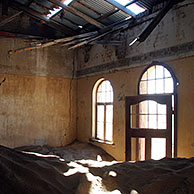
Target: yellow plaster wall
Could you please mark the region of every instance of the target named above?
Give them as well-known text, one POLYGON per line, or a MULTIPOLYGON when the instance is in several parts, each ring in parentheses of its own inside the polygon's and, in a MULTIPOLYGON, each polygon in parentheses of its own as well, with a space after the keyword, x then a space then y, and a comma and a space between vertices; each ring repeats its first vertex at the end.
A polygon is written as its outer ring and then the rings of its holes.
MULTIPOLYGON (((116 72, 96 75, 84 78, 78 78, 77 89, 77 131, 78 139, 84 142, 88 142, 92 134, 92 90, 94 85, 97 80, 103 77, 111 81, 113 87, 114 93, 114 110, 113 133, 114 145, 108 145, 101 143, 93 143, 101 147, 109 153, 118 160, 124 160, 125 152, 125 115, 124 96, 130 96, 137 95, 137 91, 138 79, 145 67, 146 66, 132 68, 131 69, 118 71, 116 72)), ((178 87, 178 156, 185 157, 189 157, 194 156, 194 56, 186 59, 171 61, 166 63, 172 68, 180 83, 178 87)))
MULTIPOLYGON (((75 90, 76 86, 75 81, 69 78, 60 78, 40 76, 12 75, 6 75, 6 80, 0 87, 0 144, 11 147, 27 145, 40 145, 47 144, 51 146, 59 146, 69 144, 76 138, 75 109, 75 90)), ((2 74, 0 79, 3 78, 2 74)))

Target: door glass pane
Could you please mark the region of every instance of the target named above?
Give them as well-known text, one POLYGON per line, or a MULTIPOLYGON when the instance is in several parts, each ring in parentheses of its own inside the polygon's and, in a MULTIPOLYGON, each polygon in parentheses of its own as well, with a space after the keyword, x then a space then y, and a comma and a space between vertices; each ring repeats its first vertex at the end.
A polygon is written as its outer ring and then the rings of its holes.
POLYGON ((166 115, 166 105, 160 104, 158 104, 158 114, 161 114, 166 115))
POLYGON ((157 114, 157 103, 154 101, 147 101, 149 106, 149 110, 148 108, 149 111, 149 114, 157 114))
POLYGON ((138 157, 140 158, 138 158, 140 161, 145 160, 145 138, 138 138, 139 143, 138 150, 139 148, 138 152, 139 156, 138 157))
POLYGON ((131 138, 131 148, 132 152, 130 153, 132 153, 131 158, 132 161, 138 160, 143 161, 141 160, 145 160, 145 138, 131 138))
POLYGON ((167 127, 166 119, 166 115, 158 115, 158 129, 166 129, 167 127))
POLYGON ((148 128, 148 115, 140 115, 139 118, 139 124, 140 126, 138 127, 143 128, 148 128))
POLYGON ((142 114, 148 114, 148 101, 143 101, 139 103, 139 113, 142 114))
POLYGON ((97 138, 102 139, 104 138, 104 106, 102 105, 98 105, 97 108, 97 138))
POLYGON ((138 121, 139 117, 138 110, 138 105, 131 105, 131 109, 130 112, 131 110, 131 115, 129 116, 131 116, 130 120, 131 122, 131 126, 129 127, 133 128, 137 128, 138 126, 138 121))
POLYGON ((160 159, 165 157, 166 155, 166 139, 164 138, 151 138, 151 159, 159 160, 160 159))
POLYGON ((157 115, 149 115, 149 128, 153 129, 157 129, 157 115))

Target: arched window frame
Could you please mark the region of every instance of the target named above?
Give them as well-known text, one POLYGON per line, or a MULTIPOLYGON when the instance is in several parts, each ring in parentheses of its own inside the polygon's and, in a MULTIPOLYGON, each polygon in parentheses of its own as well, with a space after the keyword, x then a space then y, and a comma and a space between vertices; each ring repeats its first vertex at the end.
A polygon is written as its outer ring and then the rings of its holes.
POLYGON ((147 70, 153 66, 159 65, 157 66, 162 66, 168 70, 172 77, 173 81, 173 90, 174 88, 173 94, 176 95, 177 93, 177 85, 179 85, 179 82, 172 69, 167 65, 163 63, 155 62, 153 62, 153 63, 149 65, 144 69, 139 78, 138 83, 138 95, 142 95, 144 94, 140 94, 140 84, 142 77, 147 70))
MULTIPOLYGON (((167 65, 163 63, 155 62, 153 62, 153 63, 147 66, 141 74, 138 81, 138 95, 146 95, 144 94, 140 94, 140 83, 145 72, 149 70, 148 69, 152 67, 153 66, 157 66, 155 65, 162 66, 168 70, 171 75, 171 76, 173 80, 173 92, 171 93, 174 97, 174 111, 173 109, 174 117, 174 157, 177 157, 177 103, 178 99, 177 92, 177 87, 179 84, 179 82, 172 69, 167 65)), ((149 95, 148 93, 147 95, 149 95)))
MULTIPOLYGON (((97 80, 95 84, 94 85, 92 93, 92 136, 91 140, 94 141, 105 143, 112 144, 113 142, 113 108, 114 94, 112 85, 111 81, 104 78, 100 78, 102 79, 97 80), (103 139, 98 138, 97 135, 97 107, 98 105, 97 100, 97 96, 98 90, 100 86, 104 81, 107 81, 110 83, 113 94, 113 101, 108 104, 111 104, 112 106, 112 136, 111 140, 107 140, 105 137, 105 135, 103 139)), ((106 106, 106 103, 103 104, 106 106)))

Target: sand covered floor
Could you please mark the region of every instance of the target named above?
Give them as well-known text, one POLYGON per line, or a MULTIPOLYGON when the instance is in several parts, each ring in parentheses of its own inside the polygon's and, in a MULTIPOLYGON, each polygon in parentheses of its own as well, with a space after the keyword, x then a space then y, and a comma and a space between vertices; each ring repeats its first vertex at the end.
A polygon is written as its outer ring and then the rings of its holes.
POLYGON ((166 158, 159 161, 150 160, 141 162, 118 162, 99 148, 91 145, 76 142, 73 144, 66 147, 54 148, 47 146, 32 146, 22 147, 15 149, 10 149, 0 145, 0 194, 82 194, 86 194, 90 193, 95 194, 107 193, 118 194, 158 194, 162 193, 169 194, 194 194, 194 158, 186 159, 181 158, 173 159, 166 158))

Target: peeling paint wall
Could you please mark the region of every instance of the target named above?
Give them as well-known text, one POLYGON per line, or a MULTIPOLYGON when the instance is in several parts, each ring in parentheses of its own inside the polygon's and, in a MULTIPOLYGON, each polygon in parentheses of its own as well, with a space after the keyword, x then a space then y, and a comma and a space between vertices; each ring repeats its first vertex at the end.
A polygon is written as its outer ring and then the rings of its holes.
POLYGON ((119 47, 99 45, 90 46, 90 48, 80 48, 78 54, 78 63, 79 61, 77 72, 78 79, 77 92, 77 106, 78 118, 77 122, 78 130, 78 139, 81 141, 88 142, 92 134, 92 90, 94 85, 97 80, 103 77, 111 81, 114 92, 114 114, 113 129, 114 145, 108 145, 100 143, 94 143, 103 148, 117 159, 120 160, 124 160, 125 152, 125 110, 123 98, 125 96, 132 96, 137 95, 138 80, 145 67, 154 61, 158 61, 169 65, 172 69, 180 82, 178 89, 178 148, 177 146, 178 156, 185 157, 190 157, 194 155, 194 124, 193 120, 194 116, 194 92, 194 82, 193 78, 194 66, 194 12, 193 14, 194 2, 189 0, 177 5, 167 14, 145 42, 139 45, 128 46, 131 40, 142 32, 149 22, 137 26, 123 34, 126 40, 125 45, 119 47), (87 53, 87 60, 83 60, 87 53))
POLYGON ((23 47, 27 45, 23 40, 15 39, 1 39, 0 44, 0 80, 2 80, 5 75, 6 80, 0 87, 0 144, 11 147, 35 144, 36 145, 40 145, 47 144, 53 146, 59 146, 71 143, 76 137, 76 117, 75 113, 76 103, 76 81, 72 77, 74 58, 73 52, 69 52, 59 46, 55 46, 48 48, 19 53, 10 56, 7 53, 8 50, 23 47))
MULTIPOLYGON (((180 59, 186 57, 194 55, 194 23, 193 19, 194 15, 193 11, 194 5, 193 1, 187 0, 182 3, 180 3, 173 7, 162 20, 147 39, 146 41, 140 44, 136 43, 130 47, 128 46, 131 41, 143 32, 143 31, 149 24, 152 21, 150 20, 144 23, 136 26, 120 34, 120 40, 124 40, 124 44, 121 46, 97 45, 89 46, 90 48, 87 46, 79 49, 78 54, 78 69, 77 74, 80 78, 80 76, 92 75, 98 73, 120 70, 121 69, 134 67, 144 65, 152 62, 153 61, 167 61, 176 59, 180 59), (85 59, 86 54, 88 56, 87 62, 85 59)), ((148 16, 149 19, 153 16, 148 16)), ((156 15, 154 13, 153 17, 156 15)))

